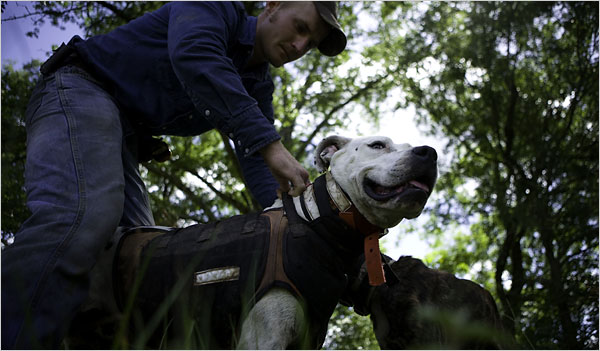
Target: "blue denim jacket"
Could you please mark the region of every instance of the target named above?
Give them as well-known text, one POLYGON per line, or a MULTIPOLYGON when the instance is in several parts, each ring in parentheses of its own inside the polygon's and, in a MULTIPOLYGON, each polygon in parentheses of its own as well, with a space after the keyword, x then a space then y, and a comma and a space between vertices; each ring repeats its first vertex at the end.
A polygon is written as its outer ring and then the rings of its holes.
POLYGON ((268 144, 280 139, 273 123, 272 95, 274 88, 267 63, 247 69, 243 68, 252 54, 255 39, 257 18, 246 15, 243 4, 227 2, 172 2, 104 35, 95 36, 76 44, 77 51, 96 76, 105 83, 124 113, 139 127, 152 135, 197 135, 215 128, 229 136, 233 141, 250 190, 263 206, 272 205, 278 185, 257 151, 268 144))

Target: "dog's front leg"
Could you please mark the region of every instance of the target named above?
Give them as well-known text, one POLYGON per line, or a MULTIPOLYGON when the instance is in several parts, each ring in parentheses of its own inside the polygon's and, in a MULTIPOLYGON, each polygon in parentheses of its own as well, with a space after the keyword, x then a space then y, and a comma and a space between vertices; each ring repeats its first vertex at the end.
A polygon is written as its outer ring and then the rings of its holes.
POLYGON ((286 349, 298 336, 303 325, 304 319, 303 309, 298 301, 291 293, 284 289, 278 288, 273 288, 266 293, 256 304, 251 310, 243 323, 239 342, 238 349, 286 349))

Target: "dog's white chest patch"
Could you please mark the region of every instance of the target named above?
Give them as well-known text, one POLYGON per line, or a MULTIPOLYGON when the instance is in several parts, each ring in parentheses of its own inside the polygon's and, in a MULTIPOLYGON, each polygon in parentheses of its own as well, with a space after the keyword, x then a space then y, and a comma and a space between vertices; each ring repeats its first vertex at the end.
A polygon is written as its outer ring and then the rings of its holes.
POLYGON ((228 281, 239 280, 240 268, 238 267, 220 267, 222 268, 217 268, 194 273, 194 285, 198 286, 228 281))

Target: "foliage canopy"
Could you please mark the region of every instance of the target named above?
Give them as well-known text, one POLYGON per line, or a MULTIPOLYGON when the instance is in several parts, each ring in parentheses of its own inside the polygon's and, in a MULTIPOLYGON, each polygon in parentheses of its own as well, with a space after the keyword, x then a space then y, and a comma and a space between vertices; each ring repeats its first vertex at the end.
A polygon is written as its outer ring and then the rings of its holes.
MULTIPOLYGON (((286 68, 272 69, 276 90, 274 97, 276 124, 286 148, 312 171, 308 156, 320 139, 333 131, 344 130, 358 110, 366 121, 374 123, 384 111, 416 107, 418 122, 429 127, 430 133, 448 141, 445 153, 450 156, 436 189, 423 235, 438 239, 438 249, 427 258, 431 266, 471 278, 491 290, 497 299, 508 329, 523 348, 598 348, 598 2, 444 2, 422 3, 379 2, 341 3, 341 21, 349 36, 350 49, 333 59, 313 53, 286 68)), ((215 131, 191 138, 166 137, 176 157, 165 163, 144 163, 143 173, 149 189, 157 224, 178 227, 260 209, 244 185, 230 141, 215 131)), ((32 62, 19 71, 7 66, 2 68, 2 239, 4 245, 27 216, 22 176, 25 156, 25 136, 22 118, 30 91, 36 82, 38 62, 32 62)), ((35 36, 44 21, 59 25, 69 22, 78 24, 88 36, 103 33, 161 6, 161 2, 82 2, 34 2, 31 16, 37 21, 30 35, 35 36)), ((369 321, 339 307, 331 325, 337 332, 329 336, 326 348, 376 348, 369 321)), ((262 9, 259 3, 245 2, 248 12, 255 15, 262 9)))

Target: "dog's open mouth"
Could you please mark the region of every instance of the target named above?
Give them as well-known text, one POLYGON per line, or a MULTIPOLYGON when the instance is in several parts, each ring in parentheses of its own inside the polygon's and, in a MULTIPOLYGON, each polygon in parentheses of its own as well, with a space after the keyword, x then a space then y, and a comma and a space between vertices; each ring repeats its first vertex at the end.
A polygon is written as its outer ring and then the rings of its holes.
POLYGON ((391 187, 385 187, 365 177, 364 185, 364 189, 367 194, 368 195, 375 200, 380 201, 385 201, 408 192, 422 192, 428 197, 431 190, 429 186, 425 184, 425 182, 417 180, 413 180, 391 187))

